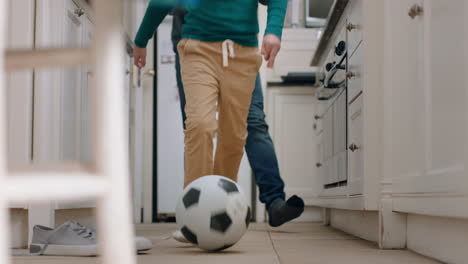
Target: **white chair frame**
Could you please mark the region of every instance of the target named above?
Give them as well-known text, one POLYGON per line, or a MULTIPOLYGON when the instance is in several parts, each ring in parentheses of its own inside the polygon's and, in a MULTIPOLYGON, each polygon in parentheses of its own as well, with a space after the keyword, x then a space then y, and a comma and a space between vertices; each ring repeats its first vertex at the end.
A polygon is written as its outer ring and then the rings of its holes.
POLYGON ((136 260, 131 217, 130 188, 127 139, 124 122, 124 75, 124 43, 122 21, 121 22, 122 0, 94 0, 93 5, 95 16, 95 31, 93 48, 79 49, 6 50, 5 43, 7 16, 7 0, 0 0, 0 235, 0 264, 11 264, 8 207, 12 201, 25 202, 38 201, 96 199, 100 251, 104 264, 135 264, 136 260), (93 137, 94 141, 94 163, 88 166, 80 164, 58 164, 51 166, 29 166, 22 168, 10 168, 7 163, 6 125, 6 91, 5 80, 5 72, 24 69, 79 65, 87 63, 92 64, 95 71, 95 79, 93 92, 95 121, 93 137))

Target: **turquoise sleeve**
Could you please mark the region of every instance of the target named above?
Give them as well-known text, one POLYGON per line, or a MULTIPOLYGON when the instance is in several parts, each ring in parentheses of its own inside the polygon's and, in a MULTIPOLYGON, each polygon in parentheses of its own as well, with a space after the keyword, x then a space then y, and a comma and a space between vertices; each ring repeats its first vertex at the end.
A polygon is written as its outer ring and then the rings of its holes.
POLYGON ((267 27, 266 28, 265 35, 268 34, 273 34, 281 38, 283 29, 284 22, 287 6, 287 0, 269 0, 268 5, 267 27))
POLYGON ((159 0, 151 0, 149 4, 142 22, 136 35, 135 40, 135 45, 142 48, 146 47, 148 42, 154 34, 155 31, 160 24, 173 8, 173 6, 169 5, 164 5, 156 2, 159 0))

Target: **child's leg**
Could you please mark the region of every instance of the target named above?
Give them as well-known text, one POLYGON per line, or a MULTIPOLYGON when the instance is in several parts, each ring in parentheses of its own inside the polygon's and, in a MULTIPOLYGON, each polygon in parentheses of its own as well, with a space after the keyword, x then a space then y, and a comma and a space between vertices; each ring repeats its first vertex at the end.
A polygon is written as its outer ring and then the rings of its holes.
POLYGON ((198 40, 185 39, 180 42, 178 47, 181 63, 181 69, 186 99, 186 104, 185 109, 187 118, 186 122, 185 139, 185 153, 186 161, 185 186, 200 177, 213 174, 213 137, 217 128, 216 115, 218 95, 218 73, 212 62, 213 57, 208 46, 198 40))
POLYGON ((257 48, 234 45, 235 54, 235 58, 229 59, 229 65, 224 68, 224 72, 220 84, 218 138, 214 172, 215 174, 224 176, 236 181, 241 159, 243 155, 247 134, 247 118, 251 101, 252 93, 254 89, 256 77, 262 60, 257 48))

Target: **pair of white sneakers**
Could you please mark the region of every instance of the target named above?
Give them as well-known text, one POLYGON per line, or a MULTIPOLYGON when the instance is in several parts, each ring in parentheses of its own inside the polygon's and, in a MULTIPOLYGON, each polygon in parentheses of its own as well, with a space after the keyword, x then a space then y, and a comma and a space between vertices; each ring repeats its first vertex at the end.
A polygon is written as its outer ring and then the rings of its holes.
MULTIPOLYGON (((94 256, 98 255, 98 247, 96 237, 96 230, 92 227, 82 225, 74 221, 69 221, 54 229, 38 225, 33 228, 33 236, 30 248, 30 255, 36 256, 41 255, 64 256, 94 256)), ((142 237, 135 237, 135 245, 138 253, 152 249, 153 245, 150 239, 142 237)))

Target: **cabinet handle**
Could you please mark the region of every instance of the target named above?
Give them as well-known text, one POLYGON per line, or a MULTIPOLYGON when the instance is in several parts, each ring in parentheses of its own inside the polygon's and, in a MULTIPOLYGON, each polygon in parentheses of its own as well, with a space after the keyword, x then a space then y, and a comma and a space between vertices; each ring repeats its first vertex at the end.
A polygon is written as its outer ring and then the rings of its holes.
POLYGON ((314 118, 316 120, 318 120, 322 118, 318 115, 315 115, 314 118))
POLYGON ((151 69, 149 70, 144 73, 146 76, 150 76, 151 77, 155 76, 156 73, 154 69, 151 69))
POLYGON ((419 5, 415 5, 411 7, 408 13, 409 16, 413 19, 414 19, 418 16, 421 16, 423 13, 423 7, 422 7, 419 5))
POLYGON ((357 25, 350 23, 348 23, 346 27, 349 32, 350 32, 355 29, 357 29, 357 25))
POLYGON ((76 8, 74 12, 76 16, 77 15, 79 17, 83 16, 85 13, 83 8, 76 8))
POLYGON ((350 79, 355 77, 357 75, 353 72, 347 72, 346 75, 347 79, 350 79))
POLYGON ((322 164, 320 163, 316 163, 316 167, 318 168, 322 167, 322 164))
POLYGON ((357 145, 353 143, 353 144, 350 145, 349 148, 352 152, 354 152, 358 150, 359 149, 360 149, 357 145))

